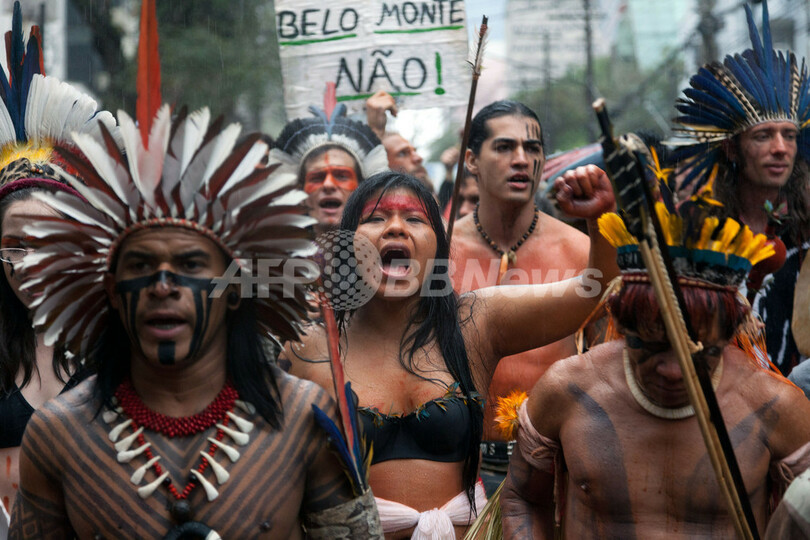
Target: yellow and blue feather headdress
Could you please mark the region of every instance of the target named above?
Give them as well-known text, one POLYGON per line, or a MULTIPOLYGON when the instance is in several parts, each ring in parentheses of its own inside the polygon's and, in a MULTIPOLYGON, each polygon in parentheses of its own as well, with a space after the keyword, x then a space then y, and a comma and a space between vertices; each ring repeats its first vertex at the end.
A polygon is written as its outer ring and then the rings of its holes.
POLYGON ((674 129, 677 139, 669 142, 680 147, 674 157, 689 171, 681 184, 684 188, 696 181, 695 191, 705 184, 714 165, 722 159, 723 142, 754 126, 766 122, 793 122, 799 129, 798 155, 806 160, 810 157, 810 134, 806 131, 810 125, 810 84, 804 59, 799 65, 792 51, 774 51, 770 29, 767 0, 762 1, 762 36, 758 33, 750 6, 745 6, 752 48, 725 58, 724 63, 715 62, 703 66, 690 80, 690 87, 684 90, 685 97, 677 99, 676 108, 681 114, 674 119, 678 125, 674 129))

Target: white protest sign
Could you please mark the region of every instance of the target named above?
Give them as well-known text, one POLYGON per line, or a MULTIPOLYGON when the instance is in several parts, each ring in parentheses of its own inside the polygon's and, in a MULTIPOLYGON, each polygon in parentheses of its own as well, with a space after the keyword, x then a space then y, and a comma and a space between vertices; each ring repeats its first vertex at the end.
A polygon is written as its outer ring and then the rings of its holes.
POLYGON ((308 116, 307 108, 311 105, 322 107, 326 82, 335 82, 338 101, 346 103, 350 110, 361 110, 366 99, 378 90, 384 90, 398 98, 401 107, 410 109, 462 105, 467 103, 471 75, 468 63, 468 46, 464 0, 392 1, 370 0, 275 0, 277 34, 281 58, 285 106, 289 118, 308 116))

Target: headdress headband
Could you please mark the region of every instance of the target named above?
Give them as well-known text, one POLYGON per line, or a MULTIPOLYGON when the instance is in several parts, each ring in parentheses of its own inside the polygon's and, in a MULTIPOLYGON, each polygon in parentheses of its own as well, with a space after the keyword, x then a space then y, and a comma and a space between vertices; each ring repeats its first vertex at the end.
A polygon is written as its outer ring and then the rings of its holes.
POLYGON ((345 118, 346 110, 345 104, 337 104, 334 97, 335 88, 334 83, 328 83, 325 98, 325 106, 324 111, 312 106, 308 107, 314 118, 301 118, 293 120, 286 125, 279 136, 271 155, 283 163, 287 169, 298 174, 306 159, 315 151, 327 145, 336 145, 346 150, 355 160, 360 168, 361 180, 388 167, 388 160, 386 151, 380 140, 366 124, 345 118))
POLYGON ((745 6, 752 48, 733 56, 727 56, 722 64, 715 62, 703 66, 690 80, 690 87, 684 90, 685 97, 678 100, 675 108, 682 114, 675 119, 679 126, 673 130, 681 138, 670 142, 681 147, 675 157, 691 169, 681 184, 686 187, 696 180, 695 191, 705 183, 714 165, 721 159, 722 143, 749 128, 765 122, 793 122, 800 130, 798 154, 806 160, 810 155, 810 140, 807 136, 810 125, 810 84, 804 59, 800 68, 793 52, 774 52, 770 30, 767 0, 762 1, 762 40, 756 27, 750 7, 745 6))
MULTIPOLYGON (((72 350, 86 355, 106 326, 110 311, 102 281, 105 273, 112 270, 120 244, 134 231, 158 227, 184 227, 211 239, 232 258, 262 258, 271 263, 268 275, 274 279, 254 302, 260 329, 282 339, 298 339, 298 322, 306 313, 305 288, 284 264, 290 257, 309 254, 314 248, 305 228, 312 223, 300 203, 306 195, 293 189, 295 177, 276 173, 278 163, 262 166, 268 147, 255 134, 237 143, 241 128, 237 123, 222 129, 219 121, 211 123, 207 108, 188 114, 183 109, 173 122, 168 104, 153 112, 139 108, 140 128, 124 111, 118 111, 122 144, 118 145, 105 126, 100 126, 101 142, 81 133, 74 133, 75 144, 86 156, 88 164, 66 147, 56 150, 80 172, 83 182, 70 175, 65 178, 90 204, 64 194, 37 194, 65 216, 48 217, 25 231, 39 241, 38 250, 25 258, 25 269, 34 277, 25 286, 36 294, 34 326, 46 328, 45 343, 64 342, 72 350)), ((141 36, 148 35, 147 22, 154 19, 154 2, 144 1, 141 36)), ((143 54, 138 71, 158 69, 151 55, 152 67, 145 67, 143 54)))

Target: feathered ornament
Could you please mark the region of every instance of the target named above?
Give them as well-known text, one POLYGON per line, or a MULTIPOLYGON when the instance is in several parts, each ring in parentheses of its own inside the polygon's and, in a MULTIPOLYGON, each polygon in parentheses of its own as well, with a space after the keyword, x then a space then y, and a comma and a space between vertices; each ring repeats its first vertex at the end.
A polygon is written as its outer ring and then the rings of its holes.
POLYGON ((138 57, 136 118, 141 130, 142 141, 145 146, 148 141, 151 124, 162 102, 161 91, 161 78, 156 9, 155 0, 142 0, 138 57))
POLYGON ((472 70, 472 77, 464 127, 452 197, 451 208, 447 229, 448 243, 451 242, 456 217, 460 204, 459 194, 464 172, 465 157, 469 139, 469 135, 477 88, 478 80, 481 74, 488 29, 488 17, 484 15, 478 31, 475 45, 471 52, 471 58, 469 62, 472 70))
MULTIPOLYGON (((24 229, 38 249, 24 260, 23 269, 33 277, 24 287, 35 295, 33 325, 43 330, 46 344, 63 343, 73 352, 85 357, 97 342, 111 315, 102 277, 114 269, 118 250, 131 233, 149 228, 176 227, 192 230, 210 239, 246 272, 250 272, 248 262, 258 258, 269 264, 253 301, 260 330, 272 337, 284 340, 297 340, 301 321, 306 318, 306 283, 316 278, 301 264, 292 269, 285 264, 290 258, 312 256, 315 247, 306 228, 315 221, 305 215, 303 192, 294 189, 295 177, 279 173, 279 162, 263 163, 269 149, 257 133, 238 141, 242 127, 235 123, 223 128, 220 120, 212 122, 207 108, 189 114, 183 108, 172 121, 170 106, 164 104, 149 122, 148 138, 131 117, 119 110, 120 135, 117 139, 105 125, 99 123, 100 139, 85 133, 73 133, 73 141, 79 152, 59 144, 54 150, 82 177, 64 173, 64 180, 87 201, 64 193, 39 193, 35 195, 59 212, 24 229)), ((142 35, 153 47, 157 44, 147 33, 142 35)), ((147 17, 154 15, 154 9, 146 12, 147 17)), ((151 76, 152 85, 159 78, 151 76)))
POLYGON ((518 410, 521 404, 528 398, 528 394, 524 391, 520 390, 515 390, 504 397, 499 396, 496 401, 495 420, 496 426, 506 440, 515 440, 517 434, 518 422, 518 410))
POLYGON ((31 186, 45 186, 65 190, 69 189, 59 179, 58 168, 67 168, 66 164, 52 152, 54 144, 72 145, 71 132, 79 132, 100 139, 99 124, 105 124, 116 137, 115 122, 110 112, 98 111, 96 102, 73 87, 52 77, 44 76, 39 27, 33 26, 26 46, 22 31, 22 16, 19 2, 14 3, 12 32, 6 33, 6 48, 9 78, 0 73, 0 176, 0 199, 11 191, 31 186), (26 159, 22 166, 8 166, 26 159))
POLYGON ((320 299, 321 309, 326 330, 333 384, 341 425, 341 429, 320 409, 314 404, 312 405, 316 420, 327 433, 343 464, 355 495, 360 496, 369 489, 368 473, 372 457, 372 449, 367 448, 365 442, 360 436, 355 401, 350 382, 346 382, 339 347, 339 334, 333 310, 323 292, 320 299))
POLYGON ((723 142, 752 127, 765 122, 793 122, 799 129, 798 154, 806 160, 810 157, 810 134, 807 130, 810 125, 810 83, 804 59, 800 67, 793 52, 774 52, 771 36, 767 0, 762 1, 762 38, 757 29, 750 6, 745 5, 746 15, 752 47, 741 54, 728 55, 723 63, 715 62, 703 66, 690 80, 690 88, 684 89, 684 97, 677 99, 676 108, 681 114, 675 118, 678 126, 674 128, 676 138, 668 142, 678 148, 674 159, 683 163, 683 169, 688 171, 680 187, 688 187, 694 183, 693 190, 697 191, 706 183, 714 165, 724 158, 723 142))
POLYGON ((335 145, 345 150, 354 158, 360 169, 360 181, 375 173, 388 169, 388 159, 386 151, 380 140, 366 124, 354 121, 346 118, 346 104, 336 104, 335 83, 328 81, 325 94, 323 110, 313 107, 308 108, 314 117, 294 119, 286 125, 277 139, 271 155, 283 164, 283 171, 299 175, 308 157, 318 150, 328 145, 335 145))
MULTIPOLYGON (((670 213, 662 202, 655 202, 655 209, 670 256, 679 279, 694 280, 719 287, 739 287, 752 266, 774 254, 773 246, 767 243, 767 237, 762 234, 755 234, 747 227, 730 218, 720 219, 714 216, 707 216, 697 213, 684 216, 670 213)), ((644 274, 646 270, 640 259, 637 238, 629 232, 623 219, 616 213, 606 213, 598 219, 599 230, 603 237, 617 249, 617 261, 622 274, 644 274)))

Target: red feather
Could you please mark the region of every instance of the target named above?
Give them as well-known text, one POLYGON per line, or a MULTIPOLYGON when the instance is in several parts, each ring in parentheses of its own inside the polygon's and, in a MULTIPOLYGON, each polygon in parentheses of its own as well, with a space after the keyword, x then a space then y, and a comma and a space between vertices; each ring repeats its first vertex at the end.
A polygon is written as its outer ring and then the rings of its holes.
POLYGON ((158 38, 155 0, 143 0, 141 13, 138 55, 136 118, 140 129, 144 146, 146 149, 152 123, 162 102, 161 92, 160 63, 158 48, 158 38))
POLYGON ((46 75, 44 68, 44 57, 42 51, 42 36, 41 31, 39 26, 33 25, 30 32, 29 43, 31 40, 35 40, 37 47, 38 51, 39 65, 39 73, 44 76, 46 75))
POLYGON ((336 82, 326 82, 326 90, 324 96, 324 111, 328 120, 331 120, 332 114, 334 110, 337 105, 336 88, 336 82))
POLYGON ((350 414, 350 409, 346 398, 345 377, 339 351, 339 334, 333 310, 329 304, 325 294, 321 293, 320 297, 322 314, 327 336, 328 347, 336 396, 340 418, 347 444, 352 456, 357 455, 354 442, 355 436, 350 414))

